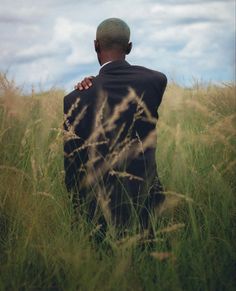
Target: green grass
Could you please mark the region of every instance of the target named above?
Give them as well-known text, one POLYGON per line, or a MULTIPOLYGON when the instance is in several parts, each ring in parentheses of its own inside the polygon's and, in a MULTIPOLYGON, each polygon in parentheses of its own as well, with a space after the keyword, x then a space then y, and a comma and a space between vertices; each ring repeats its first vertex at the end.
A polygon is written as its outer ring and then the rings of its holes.
POLYGON ((89 237, 94 228, 81 218, 77 229, 70 230, 73 217, 72 204, 64 186, 62 134, 62 100, 64 93, 59 90, 53 90, 32 96, 25 96, 1 74, 0 101, 0 290, 234 290, 236 286, 235 280, 236 262, 235 243, 236 235, 235 171, 236 163, 235 112, 236 104, 234 85, 214 86, 194 86, 190 90, 173 84, 168 87, 161 106, 158 125, 157 158, 158 171, 165 188, 168 201, 162 214, 153 221, 156 241, 151 246, 146 243, 141 245, 135 233, 121 243, 109 234, 103 243, 97 244, 89 237), (166 259, 161 258, 166 254, 166 259))

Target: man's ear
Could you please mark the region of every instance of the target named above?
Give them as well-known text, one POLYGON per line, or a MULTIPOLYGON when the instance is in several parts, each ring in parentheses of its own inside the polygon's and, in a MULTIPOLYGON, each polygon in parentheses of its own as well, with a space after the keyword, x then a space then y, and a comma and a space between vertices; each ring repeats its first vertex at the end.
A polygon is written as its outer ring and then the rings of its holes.
POLYGON ((127 55, 131 52, 132 48, 132 42, 130 42, 127 47, 126 53, 127 55))
POLYGON ((98 40, 94 40, 94 46, 96 53, 100 53, 100 45, 98 40))

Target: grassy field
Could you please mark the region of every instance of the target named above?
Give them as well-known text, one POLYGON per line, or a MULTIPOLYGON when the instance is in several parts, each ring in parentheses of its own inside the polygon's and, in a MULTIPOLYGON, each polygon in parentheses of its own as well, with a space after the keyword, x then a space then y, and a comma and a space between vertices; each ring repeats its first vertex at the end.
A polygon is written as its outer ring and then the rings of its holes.
POLYGON ((55 89, 45 92, 24 96, 16 85, 1 74, 0 79, 0 290, 170 290, 236 290, 236 254, 235 250, 236 226, 235 171, 236 167, 236 108, 235 85, 225 83, 220 86, 196 84, 190 89, 180 87, 176 84, 169 84, 159 111, 157 147, 157 162, 159 175, 165 187, 167 199, 161 213, 154 223, 155 238, 151 246, 134 233, 122 241, 108 237, 103 243, 97 244, 91 239, 92 228, 82 218, 77 229, 71 230, 72 204, 64 187, 62 124, 63 120, 62 99, 65 92, 55 89))

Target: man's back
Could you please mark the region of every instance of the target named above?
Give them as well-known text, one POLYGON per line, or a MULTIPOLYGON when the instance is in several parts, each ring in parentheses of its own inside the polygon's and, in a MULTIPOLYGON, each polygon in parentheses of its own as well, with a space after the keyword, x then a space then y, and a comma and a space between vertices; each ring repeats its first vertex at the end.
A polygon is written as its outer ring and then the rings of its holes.
MULTIPOLYGON (((65 159, 66 183, 68 190, 75 188, 80 189, 80 183, 84 175, 78 174, 78 170, 84 162, 85 165, 91 158, 88 147, 83 148, 83 146, 90 137, 92 132, 99 129, 94 127, 96 116, 103 105, 106 109, 106 113, 103 117, 103 133, 98 140, 101 144, 96 147, 96 151, 104 158, 101 162, 96 164, 96 169, 103 168, 104 160, 110 155, 112 150, 122 151, 122 147, 125 149, 126 142, 128 134, 130 140, 139 139, 142 143, 150 133, 155 130, 155 120, 158 117, 157 110, 161 102, 167 81, 166 77, 161 73, 138 66, 132 66, 124 60, 118 60, 107 64, 101 68, 99 74, 93 81, 93 86, 89 89, 85 91, 74 91, 65 97, 64 102, 64 112, 67 116, 65 124, 65 130, 68 130, 68 125, 75 124, 75 136, 65 143, 65 152, 67 155, 65 159), (125 103, 125 99, 129 92, 129 88, 134 89, 138 99, 125 103), (138 107, 136 101, 142 99, 149 115, 149 121, 145 112, 145 108, 139 108, 139 118, 137 114, 138 107), (105 94, 103 100, 105 104, 101 103, 101 91, 105 94), (108 119, 113 119, 113 123, 109 128, 109 123, 108 119), (75 123, 78 118, 79 120, 78 124, 75 123), (102 144, 102 140, 107 141, 102 144), (86 112, 82 111, 86 108, 86 112)), ((123 176, 122 180, 128 188, 128 195, 132 197, 136 197, 142 183, 141 180, 147 178, 145 171, 147 174, 147 163, 149 168, 148 175, 157 176, 155 164, 155 148, 147 148, 144 152, 129 159, 125 169, 127 176, 123 176), (132 176, 137 178, 131 179, 132 176)), ((103 173, 108 184, 116 184, 116 190, 111 199, 111 204, 120 203, 120 199, 117 198, 121 193, 113 173, 118 173, 120 168, 124 169, 122 163, 119 162, 119 167, 110 160, 111 169, 106 169, 103 173)))

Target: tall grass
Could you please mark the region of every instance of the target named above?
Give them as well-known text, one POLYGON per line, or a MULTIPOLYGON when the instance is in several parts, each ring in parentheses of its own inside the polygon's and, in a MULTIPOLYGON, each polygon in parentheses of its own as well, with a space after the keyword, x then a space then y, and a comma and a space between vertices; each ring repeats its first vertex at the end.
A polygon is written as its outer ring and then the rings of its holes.
POLYGON ((71 230, 71 222, 73 218, 73 206, 64 185, 63 158, 62 105, 63 91, 54 89, 49 91, 25 96, 14 83, 1 74, 0 79, 0 273, 0 290, 232 290, 236 287, 235 278, 236 259, 235 248, 235 223, 236 219, 235 186, 236 145, 235 130, 236 113, 235 85, 229 84, 202 86, 198 84, 189 89, 180 87, 176 84, 169 85, 159 111, 160 115, 157 128, 157 158, 158 172, 165 187, 166 200, 157 213, 158 217, 152 220, 155 236, 151 244, 138 233, 133 232, 121 241, 109 235, 103 243, 97 244, 92 238, 96 230, 82 217, 77 228, 71 230))

